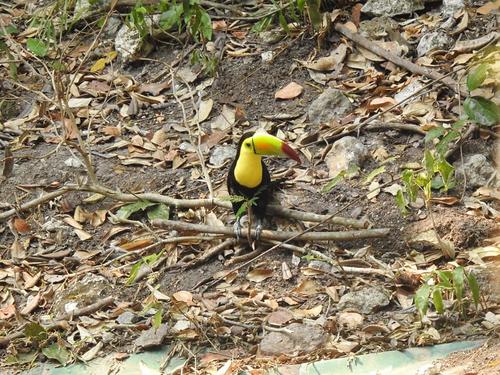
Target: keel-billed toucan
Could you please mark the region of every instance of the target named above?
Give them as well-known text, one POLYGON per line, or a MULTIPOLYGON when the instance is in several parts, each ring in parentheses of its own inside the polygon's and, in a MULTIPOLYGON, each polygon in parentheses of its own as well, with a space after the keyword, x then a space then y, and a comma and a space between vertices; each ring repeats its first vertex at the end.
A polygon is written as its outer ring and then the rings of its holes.
MULTIPOLYGON (((255 198, 251 206, 253 217, 255 217, 257 237, 258 238, 262 229, 262 222, 265 215, 267 205, 271 198, 273 193, 272 184, 269 172, 267 168, 262 160, 262 156, 286 156, 300 163, 300 158, 296 151, 283 141, 278 138, 263 132, 248 132, 242 135, 239 141, 236 156, 229 170, 227 181, 228 192, 232 196, 240 196, 248 200, 255 198)), ((239 210, 245 201, 233 201, 232 205, 235 215, 239 210)), ((238 217, 235 224, 235 231, 238 238, 241 234, 240 218, 238 217)))

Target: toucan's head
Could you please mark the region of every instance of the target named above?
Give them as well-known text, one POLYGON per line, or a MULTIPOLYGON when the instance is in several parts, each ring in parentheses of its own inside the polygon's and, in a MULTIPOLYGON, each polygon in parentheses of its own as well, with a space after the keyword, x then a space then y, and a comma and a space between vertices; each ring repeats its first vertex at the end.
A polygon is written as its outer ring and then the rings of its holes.
POLYGON ((301 162, 300 158, 297 152, 286 143, 278 138, 262 131, 255 132, 246 132, 240 139, 238 147, 239 147, 238 151, 240 155, 250 154, 266 156, 285 156, 294 160, 300 164, 301 162))

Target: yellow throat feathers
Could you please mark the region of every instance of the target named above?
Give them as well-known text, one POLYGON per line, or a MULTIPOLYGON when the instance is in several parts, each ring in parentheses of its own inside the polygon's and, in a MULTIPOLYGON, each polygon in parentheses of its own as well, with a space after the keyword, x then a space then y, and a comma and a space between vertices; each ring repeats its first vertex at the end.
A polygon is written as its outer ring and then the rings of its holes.
POLYGON ((254 188, 260 185, 262 181, 262 176, 263 172, 262 170, 261 155, 256 155, 253 151, 247 150, 242 146, 238 160, 237 159, 234 172, 234 176, 237 183, 248 188, 254 188))

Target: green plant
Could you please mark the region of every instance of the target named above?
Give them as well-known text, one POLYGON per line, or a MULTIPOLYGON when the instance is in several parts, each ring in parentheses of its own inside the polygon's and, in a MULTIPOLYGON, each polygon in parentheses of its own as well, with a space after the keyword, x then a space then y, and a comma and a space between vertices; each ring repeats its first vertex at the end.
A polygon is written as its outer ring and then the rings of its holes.
POLYGON ((470 291, 470 296, 475 307, 478 308, 480 303, 480 289, 476 277, 471 273, 467 273, 462 266, 458 266, 453 271, 447 270, 436 270, 428 274, 424 278, 424 282, 415 293, 414 302, 421 319, 425 316, 431 303, 438 314, 444 314, 449 309, 455 311, 464 316, 467 310, 468 303, 469 299, 466 295, 466 286, 470 291))
POLYGON ((128 24, 136 29, 142 38, 152 35, 151 23, 146 19, 156 13, 160 13, 159 25, 163 31, 171 31, 176 28, 179 33, 186 31, 195 41, 204 42, 211 40, 213 32, 211 19, 209 15, 201 5, 199 0, 184 0, 181 2, 164 0, 160 0, 157 5, 148 6, 142 5, 139 1, 131 11, 127 17, 128 24))
POLYGON ((291 20, 295 22, 300 22, 300 17, 307 16, 314 28, 319 28, 322 20, 320 9, 321 1, 319 0, 293 0, 284 5, 279 4, 274 0, 272 0, 273 8, 270 12, 266 13, 252 28, 253 32, 258 33, 267 30, 271 24, 272 24, 277 20, 280 25, 285 32, 289 32, 288 20, 291 20))
POLYGON ((164 250, 162 250, 158 253, 157 253, 142 257, 140 261, 137 262, 132 266, 129 277, 127 280, 126 285, 130 285, 133 284, 137 277, 142 266, 147 266, 152 268, 155 264, 155 263, 159 261, 164 252, 164 250))

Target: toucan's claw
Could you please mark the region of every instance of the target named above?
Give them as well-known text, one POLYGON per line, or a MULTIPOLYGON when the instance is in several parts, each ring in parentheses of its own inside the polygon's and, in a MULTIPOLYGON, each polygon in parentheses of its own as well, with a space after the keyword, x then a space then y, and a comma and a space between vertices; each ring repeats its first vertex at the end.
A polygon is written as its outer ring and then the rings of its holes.
POLYGON ((261 219, 257 219, 256 221, 255 236, 255 240, 258 241, 260 240, 260 237, 263 229, 263 225, 261 219))
POLYGON ((233 226, 234 233, 236 237, 237 241, 239 241, 241 237, 242 231, 241 227, 240 218, 237 218, 233 226))

